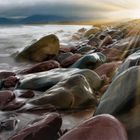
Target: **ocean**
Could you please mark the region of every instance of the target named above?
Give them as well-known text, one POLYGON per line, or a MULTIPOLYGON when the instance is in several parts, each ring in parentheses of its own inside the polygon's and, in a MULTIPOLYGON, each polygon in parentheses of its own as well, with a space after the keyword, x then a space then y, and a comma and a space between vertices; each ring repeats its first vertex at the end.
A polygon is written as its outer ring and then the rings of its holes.
POLYGON ((73 45, 78 42, 74 41, 72 41, 70 40, 73 34, 77 32, 79 29, 84 28, 88 29, 92 27, 91 26, 75 25, 18 25, 16 26, 0 26, 0 71, 6 70, 15 71, 23 67, 24 65, 25 64, 15 62, 13 56, 18 52, 25 48, 25 47, 30 45, 42 37, 50 34, 54 34, 58 36, 61 45, 66 46, 73 45))

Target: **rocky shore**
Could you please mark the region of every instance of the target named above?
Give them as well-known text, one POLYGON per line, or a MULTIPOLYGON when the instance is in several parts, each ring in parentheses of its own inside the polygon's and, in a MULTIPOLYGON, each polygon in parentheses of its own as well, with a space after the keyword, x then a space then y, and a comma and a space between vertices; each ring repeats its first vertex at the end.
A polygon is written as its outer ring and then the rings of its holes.
POLYGON ((140 29, 139 20, 135 20, 128 22, 122 23, 115 25, 93 26, 89 31, 83 28, 79 30, 72 36, 72 40, 78 40, 78 45, 66 47, 60 45, 59 38, 53 34, 47 35, 40 39, 17 54, 14 59, 19 63, 24 62, 31 64, 23 69, 14 72, 6 71, 0 71, 0 140, 82 140, 139 140, 140 136, 140 70, 139 63, 140 65, 140 29))

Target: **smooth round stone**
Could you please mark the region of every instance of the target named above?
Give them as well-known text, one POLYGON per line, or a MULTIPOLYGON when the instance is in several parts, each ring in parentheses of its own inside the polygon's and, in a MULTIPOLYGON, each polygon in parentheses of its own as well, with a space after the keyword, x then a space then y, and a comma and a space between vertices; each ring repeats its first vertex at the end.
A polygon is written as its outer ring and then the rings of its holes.
POLYGON ((110 62, 114 61, 118 61, 123 60, 126 56, 128 52, 126 51, 122 51, 118 49, 114 48, 106 48, 102 50, 101 49, 101 53, 105 55, 107 60, 106 61, 110 62))
POLYGON ((101 40, 97 38, 94 36, 90 38, 87 44, 95 47, 98 48, 99 44, 100 44, 101 40))
POLYGON ((49 61, 42 62, 34 65, 29 68, 25 69, 18 73, 21 74, 26 74, 35 73, 39 72, 46 71, 56 68, 59 68, 60 66, 60 65, 57 61, 53 60, 49 60, 49 61))
POLYGON ((116 61, 118 62, 113 62, 105 63, 95 69, 94 71, 100 76, 106 75, 108 77, 112 78, 112 77, 115 73, 118 68, 122 63, 121 61, 116 61))
POLYGON ((101 53, 98 52, 98 53, 89 54, 84 56, 81 58, 70 67, 73 68, 78 68, 82 69, 89 68, 90 69, 91 68, 95 68, 106 61, 106 57, 101 53))
POLYGON ((82 56, 83 55, 79 54, 76 53, 70 56, 65 59, 62 60, 64 61, 61 61, 61 66, 65 68, 70 66, 80 59, 82 56))
POLYGON ((99 48, 105 46, 106 46, 113 43, 112 37, 109 35, 107 35, 102 41, 99 46, 99 48))
POLYGON ((75 74, 81 74, 86 76, 84 77, 89 77, 86 79, 89 79, 90 83, 89 81, 90 85, 92 82, 96 84, 92 84, 91 88, 92 87, 96 88, 94 90, 100 87, 102 82, 101 78, 94 72, 90 70, 86 69, 87 70, 83 69, 83 70, 75 68, 63 69, 65 68, 56 68, 58 69, 54 69, 46 72, 35 73, 33 74, 23 75, 19 76, 20 80, 20 84, 17 87, 17 89, 28 89, 41 91, 45 91, 53 86, 59 82, 70 77, 75 74))
POLYGON ((94 48, 89 45, 84 45, 86 46, 82 46, 77 49, 77 53, 84 54, 88 53, 89 52, 94 48))
POLYGON ((0 79, 4 79, 9 77, 10 76, 15 76, 16 74, 12 72, 7 71, 4 71, 0 72, 0 79))
POLYGON ((40 118, 37 118, 39 119, 33 121, 33 122, 28 124, 28 125, 13 136, 9 139, 12 140, 26 140, 24 139, 29 140, 56 140, 58 139, 58 135, 57 134, 60 129, 62 122, 62 120, 59 114, 55 113, 51 113, 49 114, 45 116, 45 115, 40 118))
POLYGON ((140 65, 140 51, 138 51, 134 53, 127 57, 126 59, 120 67, 116 73, 114 77, 115 78, 116 77, 123 72, 131 67, 140 65))
POLYGON ((9 76, 8 78, 4 79, 3 80, 3 86, 4 88, 8 88, 15 87, 17 84, 19 80, 16 76, 9 76))
MULTIPOLYGON (((86 77, 80 74, 75 74, 77 75, 72 75, 71 77, 60 82, 36 98, 29 100, 29 104, 44 106, 48 104, 54 105, 56 108, 61 109, 78 109, 97 106, 97 100, 95 94, 90 86, 86 77)), ((93 82, 92 84, 94 84, 93 82)))
POLYGON ((114 79, 107 90, 101 98, 99 105, 96 110, 94 114, 95 115, 107 113, 114 115, 118 118, 120 119, 120 120, 125 126, 127 130, 128 134, 130 140, 138 140, 140 136, 139 130, 140 128, 140 118, 139 120, 140 112, 140 91, 139 87, 140 81, 140 68, 139 66, 135 66, 125 71, 114 79))
POLYGON ((16 60, 19 61, 31 61, 40 62, 46 59, 51 55, 57 55, 59 51, 59 40, 56 35, 51 34, 51 35, 46 36, 42 38, 35 43, 28 47, 27 47, 16 56, 16 60))
POLYGON ((57 55, 56 60, 61 63, 63 62, 61 61, 63 61, 69 57, 73 55, 73 53, 71 52, 67 52, 65 53, 61 53, 57 55))
POLYGON ((59 140, 127 140, 127 135, 125 130, 123 126, 117 119, 110 115, 104 114, 102 115, 96 116, 87 120, 80 125, 74 128, 66 133, 61 137, 60 136, 59 140))
POLYGON ((101 30, 97 27, 93 27, 95 28, 89 29, 89 30, 85 32, 84 37, 88 37, 93 34, 95 34, 101 30))
POLYGON ((15 94, 11 91, 5 90, 1 91, 0 92, 0 109, 3 109, 5 106, 6 105, 15 98, 15 94))

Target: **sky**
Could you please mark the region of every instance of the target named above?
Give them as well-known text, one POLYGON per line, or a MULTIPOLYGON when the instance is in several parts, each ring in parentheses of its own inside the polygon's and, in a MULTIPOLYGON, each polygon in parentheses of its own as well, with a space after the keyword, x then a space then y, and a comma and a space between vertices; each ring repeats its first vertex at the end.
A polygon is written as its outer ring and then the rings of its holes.
POLYGON ((0 17, 9 17, 13 18, 24 17, 32 15, 42 14, 49 15, 59 15, 67 17, 68 16, 74 16, 92 19, 101 19, 105 18, 109 19, 118 18, 139 18, 140 16, 140 0, 0 0, 0 17))

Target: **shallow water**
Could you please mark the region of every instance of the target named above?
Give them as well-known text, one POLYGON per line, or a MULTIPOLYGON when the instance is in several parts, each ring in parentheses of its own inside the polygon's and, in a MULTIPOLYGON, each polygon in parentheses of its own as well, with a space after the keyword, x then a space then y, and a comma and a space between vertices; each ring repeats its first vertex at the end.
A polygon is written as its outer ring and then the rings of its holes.
POLYGON ((70 40, 72 35, 80 29, 84 27, 84 28, 88 29, 92 27, 90 26, 71 25, 19 25, 15 26, 0 26, 0 71, 2 70, 6 70, 15 71, 18 69, 23 67, 24 65, 25 64, 21 64, 15 63, 14 59, 10 56, 17 52, 22 50, 25 47, 31 44, 40 38, 49 34, 56 34, 58 37, 60 41, 60 44, 63 45, 67 46, 69 45, 73 45, 77 42, 73 41, 68 41, 70 40))

